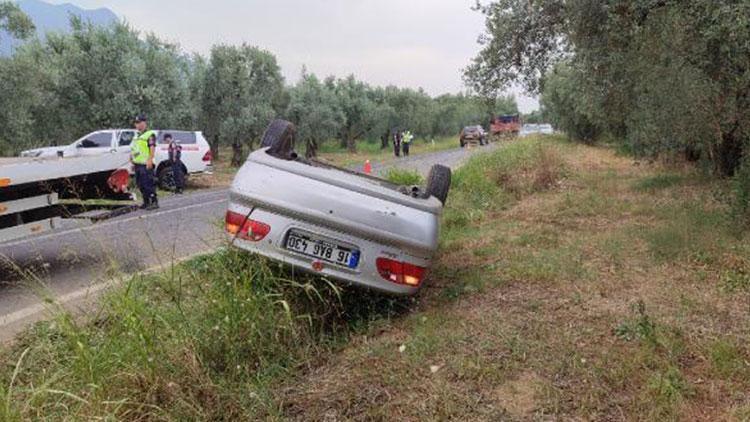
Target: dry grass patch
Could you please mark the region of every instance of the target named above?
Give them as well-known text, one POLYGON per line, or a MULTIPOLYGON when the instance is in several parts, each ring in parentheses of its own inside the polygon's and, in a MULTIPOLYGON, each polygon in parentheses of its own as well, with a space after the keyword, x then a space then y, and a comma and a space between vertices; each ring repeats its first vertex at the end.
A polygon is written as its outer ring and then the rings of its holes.
POLYGON ((321 367, 291 382, 283 397, 285 415, 304 418, 435 420, 439 419, 486 420, 584 419, 605 420, 733 420, 747 414, 750 386, 750 351, 745 341, 750 320, 747 235, 736 235, 724 217, 726 206, 713 198, 714 187, 690 171, 635 163, 606 149, 564 144, 540 145, 533 141, 527 149, 504 152, 505 157, 485 158, 457 175, 458 194, 452 197, 446 216, 448 222, 438 263, 416 313, 396 323, 396 328, 349 347, 321 367), (494 182, 479 187, 479 180, 494 182), (439 366, 433 374, 428 367, 439 366))

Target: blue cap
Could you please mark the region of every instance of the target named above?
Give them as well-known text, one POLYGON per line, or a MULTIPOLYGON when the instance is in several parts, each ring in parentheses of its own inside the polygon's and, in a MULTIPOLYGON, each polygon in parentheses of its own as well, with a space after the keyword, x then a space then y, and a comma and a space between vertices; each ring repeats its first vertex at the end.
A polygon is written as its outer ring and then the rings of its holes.
POLYGON ((135 120, 136 123, 143 122, 147 122, 147 116, 144 114, 142 113, 138 115, 137 116, 135 120))

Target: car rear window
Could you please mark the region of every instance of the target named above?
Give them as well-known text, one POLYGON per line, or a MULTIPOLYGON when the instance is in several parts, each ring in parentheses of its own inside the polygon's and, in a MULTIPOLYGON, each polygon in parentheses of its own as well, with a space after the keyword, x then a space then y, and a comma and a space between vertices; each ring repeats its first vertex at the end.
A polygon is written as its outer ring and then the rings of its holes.
POLYGON ((157 144, 165 144, 169 143, 164 140, 164 136, 168 134, 172 135, 173 140, 177 141, 180 144, 196 144, 196 136, 195 132, 187 131, 177 131, 163 130, 159 132, 157 138, 157 144))

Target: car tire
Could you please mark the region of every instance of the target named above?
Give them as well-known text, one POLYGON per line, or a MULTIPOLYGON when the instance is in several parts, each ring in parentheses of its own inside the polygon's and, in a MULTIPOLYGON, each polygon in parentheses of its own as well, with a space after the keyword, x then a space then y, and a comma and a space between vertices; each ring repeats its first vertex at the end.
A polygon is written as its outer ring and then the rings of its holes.
POLYGON ((432 196, 436 197, 442 204, 446 203, 447 198, 451 183, 451 169, 445 166, 439 164, 435 164, 431 168, 427 178, 426 190, 425 191, 424 198, 428 198, 432 196))
POLYGON ((175 190, 175 183, 173 171, 171 166, 164 166, 158 171, 157 175, 159 187, 160 187, 164 190, 171 191, 175 190))
POLYGON ((261 148, 268 148, 267 153, 275 157, 287 160, 291 160, 297 157, 294 151, 294 145, 296 136, 296 130, 293 124, 288 121, 280 119, 274 119, 266 129, 262 137, 261 144, 261 148))

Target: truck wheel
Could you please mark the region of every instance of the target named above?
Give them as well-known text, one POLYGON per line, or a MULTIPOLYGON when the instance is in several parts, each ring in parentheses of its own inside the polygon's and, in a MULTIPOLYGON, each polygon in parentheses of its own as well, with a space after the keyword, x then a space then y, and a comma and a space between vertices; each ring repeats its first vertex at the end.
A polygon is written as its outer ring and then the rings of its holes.
POLYGON ((171 166, 165 166, 159 170, 157 175, 158 179, 159 185, 163 190, 174 191, 175 187, 174 175, 171 166))
POLYGON ((295 158, 294 147, 296 130, 293 124, 288 121, 280 119, 274 119, 266 129, 262 137, 261 148, 268 148, 267 153, 278 158, 287 160, 291 160, 295 158))
POLYGON ((451 182, 451 169, 442 165, 436 164, 432 166, 428 175, 426 189, 424 196, 424 198, 428 198, 433 195, 445 205, 447 198, 451 182))

